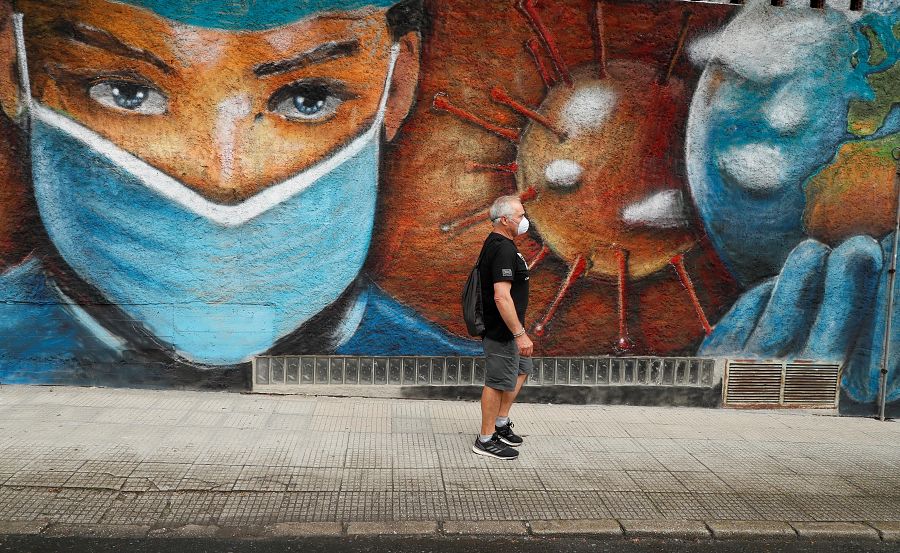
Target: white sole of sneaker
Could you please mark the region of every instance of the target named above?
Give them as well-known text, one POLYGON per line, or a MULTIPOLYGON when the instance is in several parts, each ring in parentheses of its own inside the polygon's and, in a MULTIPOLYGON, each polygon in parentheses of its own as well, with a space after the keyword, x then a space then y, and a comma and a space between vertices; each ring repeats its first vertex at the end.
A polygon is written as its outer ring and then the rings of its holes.
POLYGON ((485 451, 477 449, 473 444, 472 451, 477 454, 500 460, 512 460, 517 459, 518 456, 514 457, 501 457, 497 456, 485 451))

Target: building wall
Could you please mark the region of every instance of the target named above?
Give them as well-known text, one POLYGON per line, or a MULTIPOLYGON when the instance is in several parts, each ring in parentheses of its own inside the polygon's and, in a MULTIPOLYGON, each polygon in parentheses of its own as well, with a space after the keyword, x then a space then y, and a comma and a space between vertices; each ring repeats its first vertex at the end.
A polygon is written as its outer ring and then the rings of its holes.
MULTIPOLYGON (((3 128, 0 248, 5 269, 0 282, 0 382, 85 383, 137 386, 241 386, 249 357, 261 353, 335 353, 369 355, 468 355, 481 351, 462 326, 457 298, 490 226, 483 212, 499 194, 521 194, 533 228, 518 244, 532 266, 528 326, 540 355, 685 355, 812 359, 844 362, 844 401, 868 405, 877 397, 894 209, 892 150, 897 140, 898 8, 887 2, 871 2, 859 13, 837 5, 820 10, 798 5, 559 1, 427 2, 421 15, 410 2, 181 2, 82 0, 74 2, 22 1, 4 4, 0 83, 3 128), (26 100, 10 12, 24 13, 24 49, 32 100, 26 100)), ((895 354, 890 355, 888 399, 899 398, 895 354)))

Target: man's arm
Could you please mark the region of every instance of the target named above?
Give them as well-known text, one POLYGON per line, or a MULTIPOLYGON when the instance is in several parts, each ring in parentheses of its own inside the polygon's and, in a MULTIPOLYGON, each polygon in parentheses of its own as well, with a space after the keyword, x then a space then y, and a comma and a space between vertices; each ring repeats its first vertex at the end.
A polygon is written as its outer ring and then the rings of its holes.
MULTIPOLYGON (((518 318, 513 301, 510 294, 512 283, 508 281, 499 281, 494 283, 494 299, 499 312, 504 322, 514 335, 525 330, 518 318)), ((526 332, 515 338, 515 339, 521 355, 530 357, 533 352, 533 344, 526 332)))

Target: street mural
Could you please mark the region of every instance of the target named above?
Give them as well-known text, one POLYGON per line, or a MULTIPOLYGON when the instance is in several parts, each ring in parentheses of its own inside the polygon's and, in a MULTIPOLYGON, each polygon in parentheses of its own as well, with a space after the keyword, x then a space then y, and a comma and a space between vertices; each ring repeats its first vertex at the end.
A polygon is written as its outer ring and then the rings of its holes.
MULTIPOLYGON (((862 8, 754 1, 742 6, 685 2, 500 0, 489 2, 394 0, 249 1, 245 0, 15 0, 0 11, 1 194, 0 381, 7 383, 75 383, 141 386, 241 386, 256 354, 476 355, 481 343, 466 336, 459 309, 460 290, 489 227, 485 208, 500 194, 519 193, 535 229, 519 245, 532 270, 531 330, 539 355, 687 355, 828 360, 844 363, 844 401, 871 405, 877 395, 894 213, 893 160, 898 134, 900 7, 888 1, 868 2, 862 8)), ((894 325, 887 400, 900 401, 897 372, 900 333, 894 325)))

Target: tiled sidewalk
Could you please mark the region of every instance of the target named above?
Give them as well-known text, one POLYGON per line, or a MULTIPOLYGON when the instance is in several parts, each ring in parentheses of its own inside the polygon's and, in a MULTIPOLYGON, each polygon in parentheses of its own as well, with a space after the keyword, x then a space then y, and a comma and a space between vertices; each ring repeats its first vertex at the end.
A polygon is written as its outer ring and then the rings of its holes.
POLYGON ((242 527, 311 522, 428 521, 446 525, 456 521, 620 521, 627 532, 633 521, 695 521, 708 531, 719 521, 786 521, 798 528, 815 521, 900 522, 900 424, 867 419, 834 417, 822 413, 524 404, 513 407, 516 430, 527 437, 519 459, 509 463, 478 457, 470 451, 480 415, 476 402, 245 395, 228 393, 2 386, 0 390, 0 520, 18 523, 128 525, 151 529, 191 524, 242 527))

